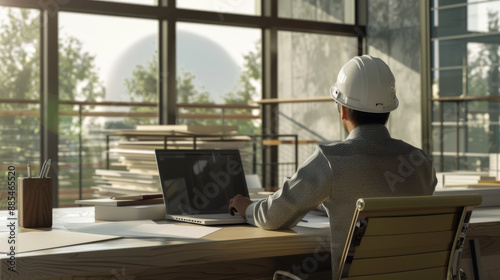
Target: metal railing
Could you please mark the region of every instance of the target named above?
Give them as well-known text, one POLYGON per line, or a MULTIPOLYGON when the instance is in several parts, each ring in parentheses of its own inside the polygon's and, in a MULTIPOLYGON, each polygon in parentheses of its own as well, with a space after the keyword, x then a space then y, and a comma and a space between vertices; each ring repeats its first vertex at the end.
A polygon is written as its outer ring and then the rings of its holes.
MULTIPOLYGON (((92 176, 84 176, 84 171, 89 169, 106 168, 106 162, 100 159, 101 150, 107 149, 105 135, 95 135, 100 132, 93 131, 94 135, 84 135, 84 118, 89 117, 116 118, 132 119, 143 118, 158 119, 158 112, 131 112, 103 110, 94 110, 98 107, 114 108, 118 107, 129 108, 157 108, 157 103, 119 102, 96 102, 59 100, 60 109, 59 114, 60 118, 76 118, 75 122, 76 126, 72 123, 71 130, 78 131, 69 138, 59 142, 59 170, 58 176, 60 176, 59 196, 70 197, 73 192, 76 198, 82 199, 85 194, 84 189, 93 184, 92 176), (85 137, 92 138, 94 153, 85 150, 85 137), (66 109, 67 106, 74 106, 73 110, 66 109), (70 177, 78 177, 77 182, 70 177), (64 176, 60 171, 67 170, 64 176), (84 157, 88 162, 84 164, 84 157)), ((260 115, 253 112, 260 109, 259 105, 225 104, 177 104, 178 114, 178 119, 206 119, 219 120, 223 126, 227 120, 253 120, 260 119, 260 115), (211 113, 196 113, 182 112, 182 110, 191 108, 200 109, 210 109, 211 113), (230 110, 248 110, 249 113, 230 114, 230 110), (212 112, 219 109, 221 112, 212 112)), ((27 117, 40 118, 40 109, 0 109, 0 117, 27 117)), ((0 103, 18 105, 38 105, 40 100, 12 99, 0 99, 0 103)), ((0 133, 0 138, 4 138, 7 142, 21 136, 0 133)), ((0 166, 0 169, 6 169, 8 166, 0 166)), ((65 206, 64 200, 59 206, 65 206)), ((60 140, 63 134, 60 130, 60 140)))

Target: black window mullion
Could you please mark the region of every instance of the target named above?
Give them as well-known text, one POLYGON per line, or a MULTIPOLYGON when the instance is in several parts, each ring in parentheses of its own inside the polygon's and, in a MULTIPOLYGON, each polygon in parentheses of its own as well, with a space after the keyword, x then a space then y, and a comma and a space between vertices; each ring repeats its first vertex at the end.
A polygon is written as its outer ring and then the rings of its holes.
POLYGON ((42 34, 43 53, 42 54, 43 66, 41 74, 42 85, 43 85, 40 96, 41 110, 41 146, 40 161, 41 163, 50 158, 52 162, 52 166, 49 176, 53 178, 53 207, 58 207, 58 162, 59 124, 58 120, 59 114, 59 87, 58 74, 59 70, 58 43, 58 14, 45 9, 41 15, 43 17, 42 34), (50 175, 55 173, 55 176, 50 175))

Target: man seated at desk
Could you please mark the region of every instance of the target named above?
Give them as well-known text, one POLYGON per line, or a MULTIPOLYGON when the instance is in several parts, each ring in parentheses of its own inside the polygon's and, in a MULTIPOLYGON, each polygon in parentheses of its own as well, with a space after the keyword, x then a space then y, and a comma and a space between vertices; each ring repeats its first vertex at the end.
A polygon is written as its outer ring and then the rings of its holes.
POLYGON ((281 189, 267 198, 254 203, 249 199, 239 195, 230 200, 229 208, 231 213, 233 208, 250 223, 264 229, 273 230, 290 228, 296 225, 305 214, 322 203, 329 217, 331 230, 332 272, 336 275, 354 211, 355 202, 362 197, 412 196, 433 194, 437 181, 431 159, 421 150, 403 141, 392 138, 385 125, 391 112, 398 107, 398 100, 395 93, 395 79, 388 65, 379 58, 365 55, 360 57, 355 57, 345 64, 338 74, 337 81, 330 89, 330 94, 337 104, 343 127, 350 135, 341 143, 330 145, 320 145, 309 158, 302 164, 291 178, 285 180, 281 189))

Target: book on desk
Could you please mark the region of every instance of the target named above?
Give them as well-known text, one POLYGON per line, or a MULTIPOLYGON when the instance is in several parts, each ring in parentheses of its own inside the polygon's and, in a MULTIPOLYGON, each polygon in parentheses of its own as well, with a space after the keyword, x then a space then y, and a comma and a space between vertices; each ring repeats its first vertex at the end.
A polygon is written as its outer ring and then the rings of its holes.
POLYGON ((112 221, 137 220, 160 220, 165 219, 166 212, 164 204, 151 204, 149 205, 141 205, 121 206, 117 207, 113 206, 95 205, 95 220, 112 221))
POLYGON ((96 199, 76 200, 74 204, 91 205, 95 206, 95 219, 98 220, 114 221, 133 220, 143 220, 147 219, 156 220, 165 219, 166 211, 162 196, 161 194, 146 194, 144 195, 130 196, 96 199))

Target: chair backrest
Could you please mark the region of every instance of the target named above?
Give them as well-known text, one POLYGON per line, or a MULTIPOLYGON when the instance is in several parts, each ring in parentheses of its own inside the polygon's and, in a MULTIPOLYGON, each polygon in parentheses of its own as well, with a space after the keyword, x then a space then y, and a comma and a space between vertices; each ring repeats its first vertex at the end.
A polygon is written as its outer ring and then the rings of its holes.
POLYGON ((356 208, 347 241, 344 250, 337 279, 381 280, 402 279, 459 279, 459 263, 473 206, 481 204, 482 199, 480 195, 455 195, 453 196, 425 196, 382 198, 364 198, 357 201, 356 208))

